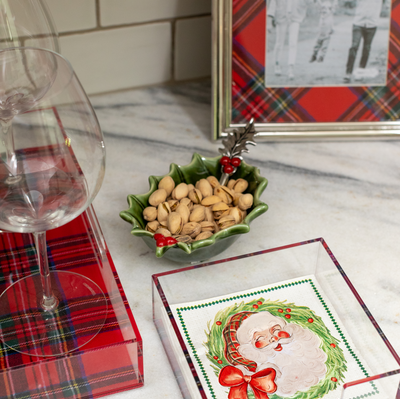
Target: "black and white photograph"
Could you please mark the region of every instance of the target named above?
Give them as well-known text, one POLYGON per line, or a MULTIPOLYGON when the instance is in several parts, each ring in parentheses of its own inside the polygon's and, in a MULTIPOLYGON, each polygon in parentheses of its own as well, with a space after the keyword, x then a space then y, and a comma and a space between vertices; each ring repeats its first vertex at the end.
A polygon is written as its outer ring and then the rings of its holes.
POLYGON ((267 0, 266 42, 265 87, 306 87, 329 86, 386 86, 387 69, 391 12, 391 0, 267 0))

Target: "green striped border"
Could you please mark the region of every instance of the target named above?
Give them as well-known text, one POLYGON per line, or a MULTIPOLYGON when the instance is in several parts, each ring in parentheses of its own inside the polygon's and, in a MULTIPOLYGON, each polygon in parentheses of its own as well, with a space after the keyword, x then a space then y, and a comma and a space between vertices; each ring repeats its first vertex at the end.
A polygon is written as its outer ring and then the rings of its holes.
MULTIPOLYGON (((251 293, 237 295, 227 298, 225 298, 198 305, 182 307, 176 309, 177 314, 179 319, 185 336, 189 346, 205 380, 213 399, 217 399, 214 392, 213 388, 195 347, 191 339, 182 316, 182 312, 187 311, 195 310, 222 303, 229 302, 233 300, 249 298, 255 296, 288 287, 306 283, 309 283, 326 312, 349 352, 352 356, 366 377, 370 377, 362 363, 356 354, 352 349, 346 338, 325 302, 322 296, 319 292, 311 278, 284 284, 266 289, 262 289, 251 293)), ((373 388, 371 392, 363 395, 357 396, 351 399, 363 399, 379 393, 379 392, 374 382, 370 382, 373 388)))

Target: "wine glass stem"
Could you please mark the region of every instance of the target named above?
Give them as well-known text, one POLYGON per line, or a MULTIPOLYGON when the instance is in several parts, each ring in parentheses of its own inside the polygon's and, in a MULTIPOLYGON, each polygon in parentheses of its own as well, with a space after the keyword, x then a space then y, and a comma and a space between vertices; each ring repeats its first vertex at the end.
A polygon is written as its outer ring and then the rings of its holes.
POLYGON ((15 152, 14 145, 14 139, 12 129, 12 119, 8 120, 0 120, 2 133, 3 137, 2 139, 5 147, 6 153, 6 158, 5 162, 9 169, 10 176, 17 176, 17 165, 15 152))
POLYGON ((50 272, 48 262, 47 248, 46 239, 46 232, 41 232, 39 233, 34 233, 35 242, 37 254, 39 269, 41 280, 43 292, 43 296, 42 300, 41 305, 45 311, 49 311, 54 309, 57 307, 58 301, 54 295, 52 289, 51 285, 50 272))

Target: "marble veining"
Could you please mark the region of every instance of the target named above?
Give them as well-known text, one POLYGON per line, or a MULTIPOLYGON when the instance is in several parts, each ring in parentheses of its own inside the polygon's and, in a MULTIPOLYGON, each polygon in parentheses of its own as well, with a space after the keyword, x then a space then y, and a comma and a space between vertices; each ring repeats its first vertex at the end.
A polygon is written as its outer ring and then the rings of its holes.
MULTIPOLYGON (((261 199, 269 205, 270 210, 252 223, 250 232, 239 239, 232 248, 215 259, 271 248, 319 237, 324 238, 396 350, 400 354, 400 274, 400 140, 361 140, 354 141, 280 142, 261 142, 244 157, 246 161, 258 167, 269 183, 261 199)), ((111 396, 117 398, 180 398, 180 392, 152 320, 151 275, 180 267, 171 261, 156 258, 140 239, 130 235, 130 226, 119 217, 119 212, 127 208, 126 195, 148 192, 148 175, 161 175, 167 173, 170 163, 188 164, 194 151, 208 157, 218 155, 219 143, 211 142, 211 86, 209 80, 172 86, 160 86, 91 97, 104 133, 107 150, 107 170, 103 185, 93 205, 144 342, 145 387, 111 396)))

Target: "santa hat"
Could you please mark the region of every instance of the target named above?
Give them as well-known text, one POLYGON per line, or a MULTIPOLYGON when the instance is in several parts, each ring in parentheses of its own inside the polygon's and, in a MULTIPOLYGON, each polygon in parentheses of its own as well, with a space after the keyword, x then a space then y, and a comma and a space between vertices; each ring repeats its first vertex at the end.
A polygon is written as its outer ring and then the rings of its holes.
POLYGON ((251 372, 255 372, 257 367, 256 363, 250 360, 245 358, 239 353, 238 348, 240 344, 237 339, 237 331, 243 321, 256 312, 252 312, 244 311, 246 312, 241 312, 234 315, 229 319, 223 331, 224 347, 224 351, 225 357, 230 364, 235 365, 242 365, 251 372))

